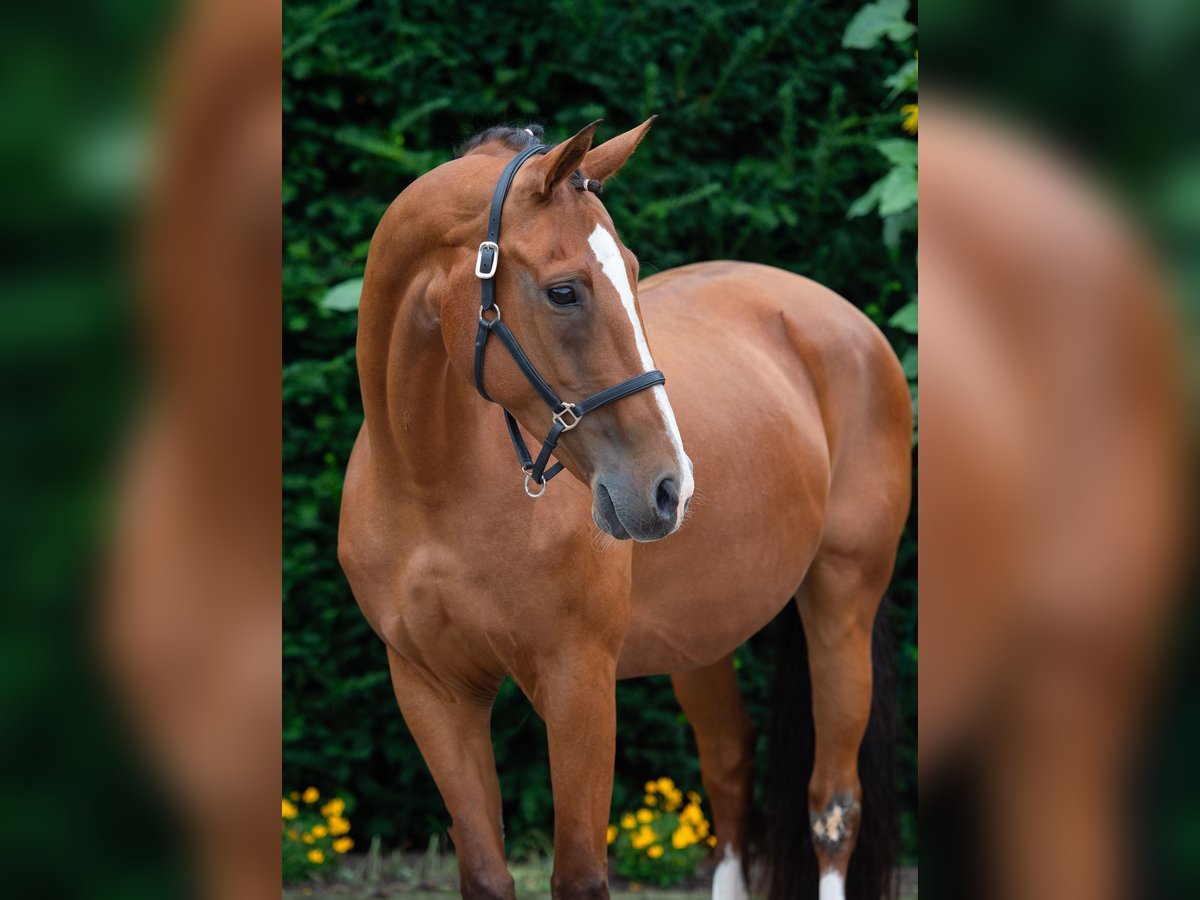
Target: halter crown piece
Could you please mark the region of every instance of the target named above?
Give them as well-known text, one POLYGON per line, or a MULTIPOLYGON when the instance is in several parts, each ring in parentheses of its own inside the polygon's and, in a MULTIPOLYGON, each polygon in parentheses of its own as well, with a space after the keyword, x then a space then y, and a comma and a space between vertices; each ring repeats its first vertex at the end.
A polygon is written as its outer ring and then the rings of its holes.
POLYGON ((477 390, 484 399, 492 402, 483 385, 484 356, 489 336, 495 334, 530 383, 551 409, 552 425, 536 460, 532 457, 515 419, 507 409, 503 410, 506 426, 525 478, 525 491, 532 498, 543 496, 548 481, 562 470, 562 463, 557 462, 547 470, 547 465, 561 435, 574 428, 587 413, 650 387, 666 384, 662 371, 652 370, 598 392, 577 403, 564 402, 533 366, 510 330, 501 320, 501 311, 495 300, 495 278, 500 258, 499 237, 503 204, 517 171, 531 156, 548 153, 550 146, 538 144, 524 150, 508 163, 501 174, 492 199, 486 239, 478 247, 474 273, 480 280, 482 294, 474 355, 474 379, 477 390), (531 488, 531 483, 541 487, 535 493, 531 488))

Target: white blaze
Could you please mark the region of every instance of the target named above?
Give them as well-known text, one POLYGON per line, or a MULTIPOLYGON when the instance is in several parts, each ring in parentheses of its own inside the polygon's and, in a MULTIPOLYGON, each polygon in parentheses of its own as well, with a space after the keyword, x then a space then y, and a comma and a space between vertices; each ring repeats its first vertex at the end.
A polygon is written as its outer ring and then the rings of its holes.
POLYGON ((734 853, 730 845, 726 843, 724 857, 714 873, 712 896, 713 900, 749 900, 744 877, 738 855, 734 853))
MULTIPOLYGON (((644 371, 651 371, 655 368, 638 314, 623 259, 615 239, 601 224, 597 224, 588 241, 605 275, 615 287, 628 317, 644 371)), ((680 489, 676 528, 681 524, 683 507, 694 491, 694 480, 691 465, 684 451, 677 423, 664 387, 659 385, 651 389, 664 420, 665 427, 673 446, 682 482, 680 489)))
POLYGON ((822 875, 819 884, 819 900, 845 900, 844 883, 841 874, 835 870, 829 870, 822 875))

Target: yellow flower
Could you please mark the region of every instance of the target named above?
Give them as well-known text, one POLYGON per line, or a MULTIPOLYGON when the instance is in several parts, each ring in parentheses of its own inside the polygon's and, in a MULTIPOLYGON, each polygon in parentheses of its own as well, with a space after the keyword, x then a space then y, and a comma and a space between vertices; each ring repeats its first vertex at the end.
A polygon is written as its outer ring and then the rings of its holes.
POLYGON ((669 778, 664 777, 657 779, 657 785, 660 792, 667 793, 673 790, 675 786, 673 780, 669 778))
POLYGON ((918 104, 908 104, 901 107, 900 113, 905 117, 903 124, 903 129, 912 134, 918 133, 918 104))
POLYGON ((303 833, 302 838, 303 842, 307 844, 313 844, 315 840, 314 836, 310 833, 303 833))
POLYGON ((703 818, 700 808, 692 802, 682 810, 679 817, 680 821, 692 825, 698 825, 703 818))
POLYGON ((609 825, 606 834, 606 839, 608 846, 614 843, 618 835, 619 831, 615 825, 609 825))
POLYGON ((287 799, 282 799, 282 819, 291 819, 296 817, 298 813, 296 806, 287 799))
POLYGON ((701 806, 701 799, 696 791, 690 791, 686 793, 690 803, 696 805, 697 807, 701 806))
POLYGON ((289 829, 287 832, 287 837, 291 840, 297 840, 299 836, 297 831, 294 829, 289 829))
POLYGON ((696 827, 696 831, 699 838, 704 838, 708 836, 709 832, 709 824, 706 820, 702 820, 696 827))
POLYGON ((316 803, 319 799, 320 795, 318 790, 314 787, 310 787, 304 791, 302 798, 305 803, 310 805, 316 803))
POLYGON ((318 849, 313 849, 308 852, 307 857, 309 861, 315 864, 322 864, 325 859, 323 852, 318 849))
POLYGON ((344 854, 354 846, 354 843, 352 839, 348 837, 343 837, 333 841, 332 846, 334 851, 340 854, 344 854))
POLYGON ((326 837, 328 833, 327 828, 323 825, 317 825, 312 828, 312 834, 315 838, 320 839, 326 837))
POLYGON ((625 813, 622 818, 620 823, 622 828, 629 830, 633 829, 637 824, 637 818, 631 813, 625 813))
POLYGON ((715 847, 717 844, 717 839, 715 835, 708 837, 707 842, 710 847, 715 847))
POLYGON ((637 822, 645 824, 651 822, 653 818, 653 815, 649 809, 644 808, 637 811, 636 816, 637 822))
POLYGON ((346 819, 339 817, 333 817, 328 820, 329 833, 335 836, 346 834, 350 829, 350 824, 346 819))
POLYGON ((694 830, 688 825, 683 824, 672 834, 672 846, 676 849, 683 849, 697 842, 697 837, 694 830))
POLYGON ((293 791, 289 793, 289 797, 292 801, 296 801, 300 800, 301 796, 298 791, 293 791))
POLYGON ((652 859, 658 859, 663 855, 664 851, 663 846, 656 844, 647 849, 647 856, 652 859))
POLYGON ((666 809, 669 811, 673 811, 679 808, 683 798, 682 794, 678 789, 666 793, 666 809))
POLYGON ((334 818, 341 817, 345 811, 345 802, 340 798, 334 798, 320 808, 321 814, 328 818, 334 818))
POLYGON ((647 826, 643 825, 631 838, 631 842, 634 849, 642 849, 655 842, 656 836, 652 830, 647 826))
POLYGON ((644 786, 645 793, 654 793, 657 789, 657 783, 654 781, 647 781, 644 786))
POLYGON ((643 799, 645 806, 653 806, 657 805, 657 797, 652 794, 646 794, 643 799))

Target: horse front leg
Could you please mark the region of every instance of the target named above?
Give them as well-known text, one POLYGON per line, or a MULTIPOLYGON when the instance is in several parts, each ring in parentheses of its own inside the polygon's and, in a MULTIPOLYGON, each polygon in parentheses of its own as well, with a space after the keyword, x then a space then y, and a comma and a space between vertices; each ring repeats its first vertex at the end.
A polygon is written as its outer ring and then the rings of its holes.
POLYGON ((451 691, 447 685, 436 686, 431 679, 389 648, 388 657, 395 693, 406 722, 430 770, 452 820, 450 832, 456 849, 462 896, 468 900, 515 900, 514 883, 505 862, 500 791, 490 736, 490 716, 495 690, 470 695, 451 691))
POLYGON ((538 681, 533 700, 547 727, 555 815, 552 893, 555 900, 604 900, 608 899, 606 830, 611 802, 615 753, 615 691, 616 653, 614 648, 588 647, 564 647, 549 662, 540 664, 538 681))

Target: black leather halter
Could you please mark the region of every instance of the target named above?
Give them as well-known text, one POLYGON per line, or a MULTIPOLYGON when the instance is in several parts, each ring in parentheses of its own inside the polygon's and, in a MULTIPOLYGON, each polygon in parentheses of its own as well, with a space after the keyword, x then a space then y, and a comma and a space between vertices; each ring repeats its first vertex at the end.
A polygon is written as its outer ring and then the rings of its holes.
POLYGON ((482 294, 474 356, 474 376, 476 389, 485 400, 492 402, 483 385, 484 355, 489 335, 495 334, 530 383, 551 409, 553 422, 536 460, 532 457, 515 419, 507 409, 503 409, 506 425, 525 478, 525 493, 534 498, 542 496, 547 482, 564 468, 558 461, 547 470, 547 465, 561 435, 575 427, 587 413, 647 388, 665 383, 665 377, 659 370, 652 370, 596 393, 577 403, 564 402, 538 372, 523 351, 513 334, 501 320, 501 311, 495 300, 495 277, 499 262, 499 239, 502 208, 516 172, 532 156, 546 153, 550 148, 545 145, 536 145, 523 151, 507 164, 501 175, 494 193, 489 217, 487 239, 478 246, 475 274, 480 279, 482 294), (530 482, 541 487, 536 493, 530 490, 530 482), (489 311, 495 311, 494 319, 485 318, 489 311))

